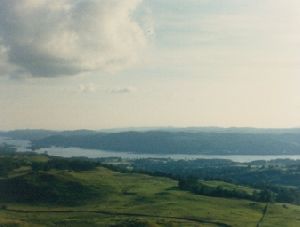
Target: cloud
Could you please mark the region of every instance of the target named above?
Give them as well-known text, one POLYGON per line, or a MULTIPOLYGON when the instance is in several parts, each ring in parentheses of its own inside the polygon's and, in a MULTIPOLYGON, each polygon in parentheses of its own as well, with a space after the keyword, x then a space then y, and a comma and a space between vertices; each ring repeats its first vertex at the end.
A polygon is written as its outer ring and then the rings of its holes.
POLYGON ((118 87, 120 88, 115 88, 107 91, 110 93, 115 94, 121 94, 132 93, 136 91, 136 88, 132 87, 118 87))
POLYGON ((79 88, 78 89, 80 93, 93 93, 97 90, 95 85, 91 83, 89 84, 83 84, 79 85, 79 88))
MULTIPOLYGON (((82 72, 96 71, 113 72, 120 70, 134 64, 137 60, 139 54, 147 44, 147 39, 142 28, 132 16, 132 14, 139 5, 140 0, 0 0, 0 61, 8 67, 14 68, 15 72, 26 74, 36 77, 53 77, 78 74, 82 72)), ((3 75, 3 66, 0 71, 3 75)))
POLYGON ((126 94, 135 92, 137 89, 134 87, 129 86, 127 87, 118 87, 110 89, 106 89, 102 87, 102 88, 98 86, 93 83, 89 83, 85 84, 80 84, 78 87, 77 92, 82 93, 94 93, 98 91, 100 91, 113 94, 126 94))

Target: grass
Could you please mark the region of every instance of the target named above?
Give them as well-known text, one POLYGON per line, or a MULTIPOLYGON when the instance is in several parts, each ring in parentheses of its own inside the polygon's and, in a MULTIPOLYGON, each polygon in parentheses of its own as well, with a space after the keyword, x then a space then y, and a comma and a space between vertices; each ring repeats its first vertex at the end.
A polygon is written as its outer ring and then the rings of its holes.
POLYGON ((300 225, 300 207, 298 206, 293 205, 289 204, 270 204, 262 226, 267 227, 280 226, 299 227, 300 225))
MULTIPOLYGON (((154 177, 142 174, 114 172, 105 168, 100 167, 95 170, 82 172, 59 171, 55 170, 48 173, 55 176, 60 179, 72 179, 72 181, 78 182, 85 187, 92 189, 97 192, 97 196, 77 206, 59 205, 52 203, 39 203, 32 204, 11 202, 6 204, 7 210, 2 209, 0 212, 0 226, 211 226, 221 226, 222 223, 228 226, 255 226, 262 215, 265 204, 244 200, 220 198, 196 195, 178 189, 176 181, 166 178, 158 177, 154 177), (27 213, 11 211, 18 210, 28 211, 27 213), (35 212, 37 211, 48 211, 46 212, 35 212)), ((271 204, 268 210, 262 226, 300 226, 300 207, 292 205, 271 204)), ((220 184, 220 182, 211 181, 207 184, 213 185, 220 184)), ((232 185, 222 182, 224 187, 232 187, 232 185)), ((77 198, 79 201, 82 195, 78 194, 77 198)), ((251 190, 246 187, 245 190, 251 190)))
POLYGON ((222 181, 210 180, 206 181, 199 181, 204 185, 213 188, 221 187, 226 190, 231 191, 235 191, 233 190, 244 192, 248 194, 248 195, 252 195, 255 190, 255 189, 248 187, 234 184, 222 181))

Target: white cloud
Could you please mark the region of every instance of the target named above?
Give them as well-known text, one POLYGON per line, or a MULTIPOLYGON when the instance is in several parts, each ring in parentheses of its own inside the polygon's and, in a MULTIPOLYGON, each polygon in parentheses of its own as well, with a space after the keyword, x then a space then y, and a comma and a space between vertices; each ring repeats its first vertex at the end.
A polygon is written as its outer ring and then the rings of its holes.
MULTIPOLYGON (((7 52, 1 51, 3 58, 7 58, 6 65, 12 65, 20 71, 27 74, 37 77, 51 77, 67 75, 72 75, 88 71, 99 71, 112 72, 120 70, 129 66, 136 62, 139 52, 146 46, 147 42, 146 36, 140 26, 131 16, 133 12, 141 1, 137 0, 20 0, 0 0, 0 41, 0 50, 5 49, 7 52)), ((2 73, 3 66, 1 67, 0 72, 2 73)))
POLYGON ((132 87, 117 87, 119 88, 115 88, 107 91, 110 93, 115 94, 121 94, 132 93, 136 91, 136 88, 132 87))
POLYGON ((87 84, 83 84, 79 85, 79 92, 84 93, 93 93, 97 90, 95 85, 91 83, 87 84))

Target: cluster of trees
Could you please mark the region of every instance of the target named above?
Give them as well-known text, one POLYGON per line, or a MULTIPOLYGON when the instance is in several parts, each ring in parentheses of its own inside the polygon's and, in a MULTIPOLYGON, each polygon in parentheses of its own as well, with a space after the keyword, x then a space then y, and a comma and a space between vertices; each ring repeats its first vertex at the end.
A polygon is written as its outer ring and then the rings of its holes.
POLYGON ((33 171, 48 171, 51 169, 64 170, 81 171, 85 171, 94 170, 98 165, 98 163, 94 161, 86 159, 76 158, 69 158, 71 159, 62 158, 54 157, 56 158, 51 158, 46 162, 33 162, 31 165, 33 171))
POLYGON ((10 154, 16 151, 16 148, 14 146, 10 145, 3 143, 5 144, 0 144, 0 154, 10 154))
POLYGON ((21 165, 21 163, 20 162, 16 162, 16 161, 8 157, 0 157, 0 177, 7 177, 8 173, 13 170, 20 167, 21 165))
POLYGON ((221 185, 214 187, 209 186, 205 184, 204 184, 195 178, 186 178, 184 179, 179 179, 178 183, 178 187, 183 190, 187 190, 193 193, 198 194, 219 197, 223 197, 234 198, 247 199, 262 202, 273 202, 275 199, 275 193, 274 193, 270 190, 266 188, 262 190, 255 190, 251 193, 235 188, 230 189, 222 187, 221 185))
POLYGON ((25 161, 19 160, 17 161, 14 159, 12 157, 16 149, 15 148, 15 147, 7 145, 8 144, 3 144, 1 145, 0 146, 0 177, 6 177, 11 170, 12 172, 12 170, 20 167, 24 162, 25 161))
POLYGON ((275 193, 276 197, 275 200, 278 202, 282 202, 300 204, 300 192, 299 188, 291 187, 285 187, 273 185, 274 186, 269 186, 269 190, 270 190, 275 193))

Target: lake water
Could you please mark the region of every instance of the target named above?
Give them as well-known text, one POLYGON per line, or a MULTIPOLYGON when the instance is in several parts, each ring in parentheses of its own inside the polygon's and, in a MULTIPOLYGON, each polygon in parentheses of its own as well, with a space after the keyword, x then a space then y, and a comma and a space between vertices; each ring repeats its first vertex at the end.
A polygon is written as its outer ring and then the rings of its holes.
MULTIPOLYGON (((300 160, 300 155, 196 155, 174 154, 166 154, 162 155, 156 154, 139 154, 127 152, 118 152, 101 150, 97 150, 77 148, 64 148, 53 147, 49 148, 43 148, 34 151, 38 153, 43 153, 47 152, 47 154, 52 156, 71 157, 78 157, 82 156, 91 158, 112 157, 120 157, 126 159, 156 158, 171 158, 175 160, 186 159, 184 160, 203 159, 228 159, 237 162, 249 162, 257 160, 267 160, 265 161, 276 159, 287 159, 300 160)), ((31 151, 30 146, 30 141, 22 140, 13 140, 6 138, 0 137, 0 144, 3 143, 11 144, 16 146, 18 152, 22 152, 31 151)))
POLYGON ((6 144, 15 146, 18 152, 24 152, 31 151, 31 142, 26 140, 15 140, 8 138, 4 137, 0 137, 0 144, 4 144, 4 143, 6 144))

